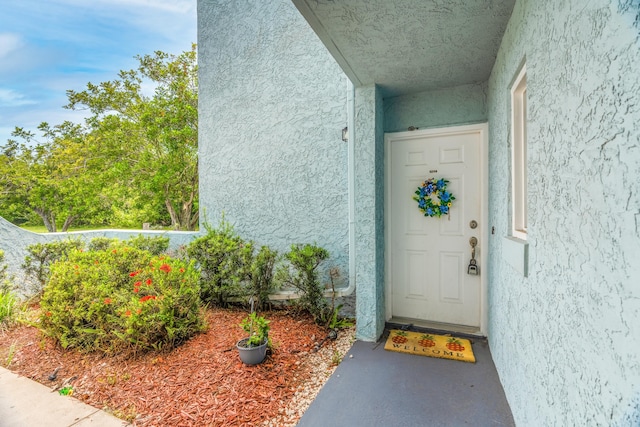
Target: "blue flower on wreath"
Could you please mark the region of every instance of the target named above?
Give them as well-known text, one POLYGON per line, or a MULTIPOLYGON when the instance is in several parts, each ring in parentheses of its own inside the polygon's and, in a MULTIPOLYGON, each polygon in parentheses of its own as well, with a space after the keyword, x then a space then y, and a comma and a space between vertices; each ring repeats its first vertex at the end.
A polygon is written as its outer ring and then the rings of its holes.
POLYGON ((429 195, 435 191, 434 185, 431 183, 429 183, 426 187, 426 195, 429 195))
POLYGON ((437 180, 431 178, 424 181, 417 189, 414 193, 413 199, 418 202, 418 208, 425 216, 432 217, 434 216, 439 217, 443 214, 448 214, 455 198, 450 192, 446 191, 446 186, 449 181, 443 178, 437 180))

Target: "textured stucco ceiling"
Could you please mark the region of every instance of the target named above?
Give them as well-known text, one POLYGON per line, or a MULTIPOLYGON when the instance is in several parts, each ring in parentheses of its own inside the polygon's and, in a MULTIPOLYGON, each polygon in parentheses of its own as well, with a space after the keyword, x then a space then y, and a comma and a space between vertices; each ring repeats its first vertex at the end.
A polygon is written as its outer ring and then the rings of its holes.
POLYGON ((381 87, 385 96, 394 96, 408 93, 486 81, 490 73, 507 23, 512 11, 515 0, 293 0, 295 5, 312 27, 351 80, 357 87, 376 83, 381 87))

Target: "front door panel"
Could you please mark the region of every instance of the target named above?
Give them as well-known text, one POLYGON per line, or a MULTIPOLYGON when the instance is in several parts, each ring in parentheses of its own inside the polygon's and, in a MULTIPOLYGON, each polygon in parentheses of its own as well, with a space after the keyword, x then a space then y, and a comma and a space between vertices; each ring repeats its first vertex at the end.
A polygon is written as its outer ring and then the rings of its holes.
MULTIPOLYGON (((392 316, 476 327, 480 327, 481 276, 466 274, 471 255, 470 236, 480 238, 479 229, 472 229, 469 225, 472 220, 481 221, 481 204, 480 153, 482 141, 481 132, 477 130, 457 131, 453 128, 448 128, 439 133, 387 135, 387 227, 388 287, 391 291, 391 306, 392 316), (417 202, 412 199, 415 190, 428 178, 443 178, 449 181, 447 188, 456 198, 448 215, 440 217, 426 217, 419 211, 417 202)), ((481 253, 477 252, 478 266, 481 253)))

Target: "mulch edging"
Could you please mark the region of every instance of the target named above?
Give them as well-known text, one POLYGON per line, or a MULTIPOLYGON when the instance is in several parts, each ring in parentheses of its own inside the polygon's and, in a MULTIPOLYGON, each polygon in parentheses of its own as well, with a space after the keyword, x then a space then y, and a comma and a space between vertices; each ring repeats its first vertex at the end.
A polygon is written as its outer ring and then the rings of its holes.
POLYGON ((296 390, 311 369, 305 361, 315 344, 326 335, 326 331, 315 324, 310 316, 280 311, 261 313, 272 322, 270 333, 275 349, 264 363, 252 367, 242 364, 235 349, 236 342, 245 335, 238 325, 248 312, 235 309, 212 309, 206 313, 209 329, 169 353, 148 353, 134 358, 108 357, 62 349, 33 327, 19 326, 0 333, 0 361, 4 366, 10 360, 9 370, 52 387, 61 387, 66 380, 74 388, 73 396, 92 406, 105 409, 117 416, 132 422, 136 426, 230 426, 259 425, 275 417, 291 400, 296 390), (60 368, 54 382, 47 378, 56 368, 60 368))

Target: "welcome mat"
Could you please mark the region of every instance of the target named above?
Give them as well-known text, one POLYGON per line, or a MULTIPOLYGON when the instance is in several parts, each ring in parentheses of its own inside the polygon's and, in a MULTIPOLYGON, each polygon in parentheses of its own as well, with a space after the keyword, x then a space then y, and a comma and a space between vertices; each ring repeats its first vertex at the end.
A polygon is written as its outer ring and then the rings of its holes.
POLYGON ((443 358, 475 363, 475 357, 469 340, 455 337, 416 332, 411 332, 399 330, 391 330, 385 345, 385 350, 439 358, 443 358))

